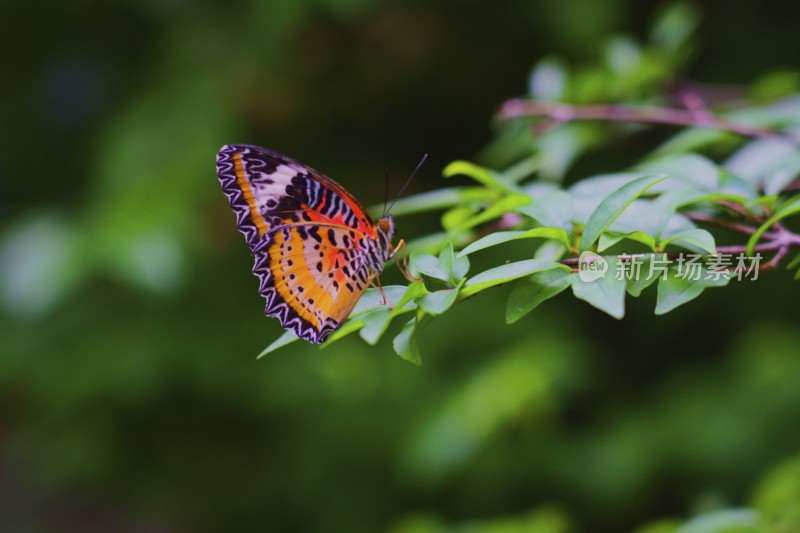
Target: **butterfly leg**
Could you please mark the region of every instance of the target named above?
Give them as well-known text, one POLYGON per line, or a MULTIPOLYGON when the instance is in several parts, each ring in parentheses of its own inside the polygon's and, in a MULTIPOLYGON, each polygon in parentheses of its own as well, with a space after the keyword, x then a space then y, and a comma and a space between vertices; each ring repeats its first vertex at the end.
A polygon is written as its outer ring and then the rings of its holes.
POLYGON ((402 249, 402 263, 398 261, 396 264, 399 270, 404 277, 410 281, 420 281, 422 278, 413 275, 408 268, 408 258, 405 240, 402 238, 392 252, 391 256, 396 257, 399 251, 402 249))
POLYGON ((369 280, 369 285, 374 286, 378 289, 381 295, 383 300, 382 305, 387 305, 389 302, 387 297, 383 289, 379 276, 375 276, 369 280))
MULTIPOLYGON (((383 303, 380 305, 387 305, 389 302, 389 298, 386 297, 386 293, 383 290, 383 285, 381 284, 381 280, 380 276, 372 276, 369 281, 369 287, 375 287, 381 294, 381 298, 383 298, 383 303)), ((391 306, 388 307, 391 309, 391 306)))

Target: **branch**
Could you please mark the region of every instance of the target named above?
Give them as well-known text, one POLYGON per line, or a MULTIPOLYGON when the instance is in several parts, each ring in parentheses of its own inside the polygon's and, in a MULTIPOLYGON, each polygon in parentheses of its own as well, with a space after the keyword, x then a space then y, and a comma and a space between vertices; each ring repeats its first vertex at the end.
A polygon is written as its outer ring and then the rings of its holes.
POLYGON ((785 245, 780 247, 775 255, 763 268, 770 269, 777 268, 780 262, 790 250, 790 245, 785 245))
POLYGON ((765 219, 761 217, 756 216, 752 214, 743 206, 734 202, 726 200, 718 200, 717 204, 742 217, 746 220, 753 221, 760 225, 764 223, 765 219))
POLYGON ((780 138, 800 147, 800 138, 789 134, 744 123, 732 121, 726 118, 703 111, 656 107, 613 105, 574 105, 552 102, 546 102, 522 99, 512 99, 502 103, 499 114, 502 118, 529 117, 546 117, 558 122, 566 122, 574 120, 600 120, 626 122, 636 122, 698 127, 716 129, 732 132, 746 137, 763 138, 780 138))
POLYGON ((754 227, 744 224, 714 218, 710 216, 698 213, 686 212, 684 215, 688 218, 695 221, 713 225, 748 235, 752 235, 757 230, 754 227))

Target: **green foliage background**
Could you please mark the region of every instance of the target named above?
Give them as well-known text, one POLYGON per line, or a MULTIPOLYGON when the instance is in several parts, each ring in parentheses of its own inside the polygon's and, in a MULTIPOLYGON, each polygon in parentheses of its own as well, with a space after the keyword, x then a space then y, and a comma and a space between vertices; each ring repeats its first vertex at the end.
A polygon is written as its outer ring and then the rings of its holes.
MULTIPOLYGON (((388 338, 371 348, 352 336, 323 351, 297 342, 256 362, 253 356, 281 333, 276 321, 264 318, 248 253, 214 175, 214 154, 224 143, 245 142, 272 147, 324 170, 368 204, 381 202, 386 170, 396 189, 424 151, 432 154, 410 193, 442 188, 441 170, 452 160, 502 157, 490 149, 475 157, 493 136, 489 117, 504 99, 525 93, 527 73, 544 56, 580 63, 594 59, 615 34, 643 38, 664 7, 627 0, 383 2, 359 0, 196 2, 131 2, 0 6, 0 44, 4 52, 0 112, 0 527, 10 531, 215 531, 219 530, 436 532, 443 531, 800 531, 800 343, 791 273, 780 269, 752 283, 732 283, 662 317, 653 317, 654 296, 628 301, 627 317, 619 322, 570 297, 552 300, 510 327, 503 322, 508 289, 492 289, 460 304, 418 334, 426 364, 417 368, 396 357, 388 338)), ((694 6, 702 21, 687 51, 688 77, 707 83, 753 84, 763 98, 798 90, 797 7, 709 1, 694 6)), ((615 170, 662 139, 657 132, 579 159, 567 179, 615 170)), ((400 236, 411 238, 435 232, 441 221, 427 214, 398 219, 400 236)), ((402 281, 390 268, 383 283, 402 281)))

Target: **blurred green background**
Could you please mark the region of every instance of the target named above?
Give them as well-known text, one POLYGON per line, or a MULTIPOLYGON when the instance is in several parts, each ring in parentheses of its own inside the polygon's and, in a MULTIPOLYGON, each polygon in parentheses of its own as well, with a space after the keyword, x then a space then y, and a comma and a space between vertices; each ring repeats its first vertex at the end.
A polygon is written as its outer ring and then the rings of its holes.
MULTIPOLYGON (((557 298, 510 328, 502 322, 507 289, 492 290, 459 306, 430 325, 419 337, 425 364, 417 368, 395 357, 388 339, 372 348, 352 336, 325 351, 298 342, 257 362, 254 356, 282 332, 276 320, 264 318, 250 257, 214 174, 214 154, 225 143, 253 143, 277 149, 327 172, 369 205, 382 202, 385 171, 396 191, 423 152, 431 156, 409 192, 443 187, 440 170, 453 159, 472 158, 492 137, 490 116, 504 99, 525 93, 528 73, 536 60, 554 54, 573 62, 591 59, 612 34, 644 35, 664 6, 631 0, 498 1, 248 0, 115 1, 0 5, 0 125, 0 531, 390 531, 397 533, 455 530, 620 531, 718 508, 759 505, 759 487, 771 469, 800 454, 800 337, 790 275, 783 271, 711 292, 665 317, 653 317, 654 297, 628 301, 628 318, 618 322, 570 297, 557 298)), ((702 19, 688 76, 705 83, 748 84, 767 71, 799 68, 797 26, 800 8, 788 4, 709 0, 695 5, 702 19)), ((399 235, 408 238, 437 230, 436 216, 400 218, 399 235)), ((383 283, 402 282, 395 269, 388 269, 383 283)))

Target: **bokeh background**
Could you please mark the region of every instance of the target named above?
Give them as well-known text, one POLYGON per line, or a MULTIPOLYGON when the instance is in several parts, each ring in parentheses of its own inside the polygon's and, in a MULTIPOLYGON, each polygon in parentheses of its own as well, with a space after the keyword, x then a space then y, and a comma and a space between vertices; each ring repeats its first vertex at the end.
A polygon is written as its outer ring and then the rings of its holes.
MULTIPOLYGON (((578 62, 591 59, 611 35, 643 36, 665 5, 631 0, 473 1, 277 0, 123 0, 115 2, 3 2, 0 6, 0 411, 0 531, 438 531, 535 525, 542 531, 626 531, 654 521, 750 504, 765 474, 800 453, 800 337, 792 277, 785 271, 711 292, 665 317, 653 317, 654 297, 629 302, 628 317, 619 322, 564 294, 513 326, 503 324, 506 288, 484 292, 433 322, 419 337, 425 363, 418 368, 396 357, 388 339, 372 348, 353 336, 323 351, 299 342, 256 362, 255 355, 281 333, 276 320, 264 318, 248 252, 215 178, 214 157, 221 144, 242 142, 269 146, 324 170, 369 205, 383 202, 385 172, 396 192, 423 152, 431 156, 408 193, 442 187, 441 169, 453 159, 472 159, 493 136, 491 116, 503 99, 525 93, 529 70, 542 57, 555 55, 578 62)), ((693 4, 701 20, 687 76, 708 84, 747 84, 771 70, 798 69, 797 5, 729 0, 693 4)), ((435 215, 399 219, 401 237, 436 231, 435 215)), ((392 268, 383 283, 403 281, 392 268)))

